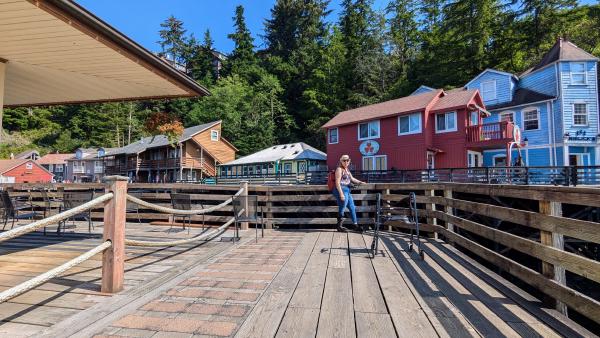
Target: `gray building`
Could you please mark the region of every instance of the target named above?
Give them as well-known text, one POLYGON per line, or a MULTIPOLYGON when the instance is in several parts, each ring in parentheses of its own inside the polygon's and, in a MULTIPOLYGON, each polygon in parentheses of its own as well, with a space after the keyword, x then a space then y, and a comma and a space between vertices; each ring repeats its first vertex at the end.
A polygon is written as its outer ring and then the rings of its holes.
POLYGON ((92 182, 99 182, 105 176, 105 161, 109 161, 111 159, 104 156, 111 148, 80 148, 75 151, 75 155, 66 160, 66 173, 64 177, 65 180, 73 183, 92 182))

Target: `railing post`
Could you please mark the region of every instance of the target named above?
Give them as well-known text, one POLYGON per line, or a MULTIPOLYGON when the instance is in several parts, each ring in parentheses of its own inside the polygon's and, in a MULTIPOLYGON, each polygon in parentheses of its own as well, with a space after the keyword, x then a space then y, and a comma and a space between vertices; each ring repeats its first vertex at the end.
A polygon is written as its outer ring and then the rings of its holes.
POLYGON ((128 178, 123 176, 110 176, 103 178, 108 185, 106 192, 112 192, 114 195, 112 199, 107 202, 104 208, 104 224, 103 241, 111 240, 112 246, 103 252, 102 277, 101 292, 108 293, 115 293, 123 290, 124 272, 125 246, 126 199, 128 178))
MULTIPOLYGON (((248 216, 248 206, 249 208, 248 199, 248 181, 241 181, 241 187, 243 190, 241 194, 242 198, 244 202, 244 210, 243 217, 247 218, 248 216)), ((242 222, 241 225, 241 229, 243 230, 247 230, 248 228, 248 222, 242 222)))
MULTIPOLYGON (((436 204, 434 203, 426 203, 426 210, 430 211, 431 212, 435 212, 436 210, 436 204)), ((427 219, 427 223, 431 225, 437 225, 437 218, 436 218, 432 216, 428 216, 427 219)), ((425 190, 425 196, 428 197, 434 197, 435 195, 435 190, 425 190)), ((433 233, 435 239, 438 239, 438 233, 434 231, 434 235, 433 233)))
MULTIPOLYGON (((448 206, 448 200, 452 199, 453 197, 453 191, 450 189, 445 189, 444 192, 444 198, 446 199, 447 205, 443 208, 445 208, 445 213, 449 215, 454 215, 454 211, 452 207, 448 206)), ((446 222, 446 227, 450 232, 454 232, 454 224, 450 223, 451 222, 446 222)))
MULTIPOLYGON (((558 266, 542 261, 542 271, 543 275, 550 279, 554 280, 559 284, 566 286, 566 273, 564 267, 558 266)), ((561 234, 542 230, 540 233, 540 242, 545 245, 564 251, 564 236, 561 234)), ((546 215, 557 216, 562 216, 562 204, 559 202, 543 201, 539 201, 539 212, 546 215)), ((546 301, 550 306, 554 306, 557 310, 565 315, 568 315, 567 306, 563 303, 557 300, 551 299, 546 299, 546 301)))
POLYGON ((266 207, 267 211, 266 213, 267 221, 266 228, 268 229, 272 229, 273 227, 272 220, 273 216, 272 209, 272 192, 270 187, 267 188, 266 197, 266 207))

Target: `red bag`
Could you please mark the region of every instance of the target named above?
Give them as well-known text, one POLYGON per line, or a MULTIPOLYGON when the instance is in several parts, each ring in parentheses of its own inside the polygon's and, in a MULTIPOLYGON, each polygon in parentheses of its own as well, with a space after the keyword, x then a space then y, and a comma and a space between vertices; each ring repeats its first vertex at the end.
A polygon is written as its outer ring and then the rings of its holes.
POLYGON ((327 177, 327 183, 328 191, 332 192, 334 190, 336 181, 335 174, 335 170, 331 171, 330 171, 327 177))

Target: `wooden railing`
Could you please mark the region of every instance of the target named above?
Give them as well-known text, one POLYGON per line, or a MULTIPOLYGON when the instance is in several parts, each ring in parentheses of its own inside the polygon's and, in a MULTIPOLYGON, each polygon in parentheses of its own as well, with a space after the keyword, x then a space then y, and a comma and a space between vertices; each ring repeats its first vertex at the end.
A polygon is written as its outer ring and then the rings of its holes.
POLYGON ((106 174, 112 174, 119 173, 124 174, 128 171, 137 169, 146 170, 159 170, 185 168, 203 169, 207 175, 214 176, 216 172, 216 167, 204 159, 198 158, 186 157, 182 159, 178 158, 155 160, 138 159, 136 160, 130 160, 125 163, 118 162, 109 164, 106 165, 106 174))
POLYGON ((477 125, 467 127, 467 142, 470 143, 486 142, 495 141, 505 141, 513 138, 514 123, 506 121, 501 122, 490 123, 477 125))
MULTIPOLYGON (((596 212, 600 206, 600 189, 544 186, 522 186, 454 183, 382 183, 362 185, 353 191, 359 223, 373 225, 377 193, 381 194, 385 204, 403 208, 407 207, 406 198, 409 192, 416 192, 423 230, 450 243, 497 268, 525 288, 545 295, 546 301, 565 314, 574 311, 600 324, 600 294, 595 286, 600 282, 600 258, 598 251, 600 244, 600 215, 596 212)), ((325 186, 268 186, 250 185, 248 194, 259 196, 268 226, 299 226, 318 227, 335 225, 338 207, 325 186)), ((128 184, 127 189, 131 192, 140 192, 142 200, 170 207, 170 192, 190 193, 193 203, 208 206, 215 205, 234 194, 238 186, 178 184, 128 184)), ((228 206, 203 218, 207 223, 222 224, 232 217, 232 207, 228 206)), ((105 188, 103 184, 51 185, 51 189, 105 188)), ((148 221, 168 219, 169 215, 141 210, 139 217, 148 221)), ((2 184, 15 190, 13 194, 26 194, 27 184, 2 184)), ((397 221, 385 224, 390 229, 408 229, 412 225, 397 221)), ((97 218, 106 217, 106 211, 91 214, 97 218)), ((125 215, 131 221, 137 221, 137 213, 125 215)), ((201 217, 191 217, 198 222, 201 217)))

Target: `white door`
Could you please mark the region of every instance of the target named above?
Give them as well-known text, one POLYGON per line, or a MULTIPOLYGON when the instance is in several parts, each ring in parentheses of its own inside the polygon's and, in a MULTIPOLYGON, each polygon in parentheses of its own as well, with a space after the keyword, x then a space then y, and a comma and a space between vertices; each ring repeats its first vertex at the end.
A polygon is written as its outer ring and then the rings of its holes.
POLYGON ((428 151, 427 154, 427 169, 434 169, 435 167, 435 153, 431 151, 428 151))
POLYGON ((483 156, 481 152, 469 151, 467 153, 467 159, 468 167, 481 167, 483 164, 483 156))

